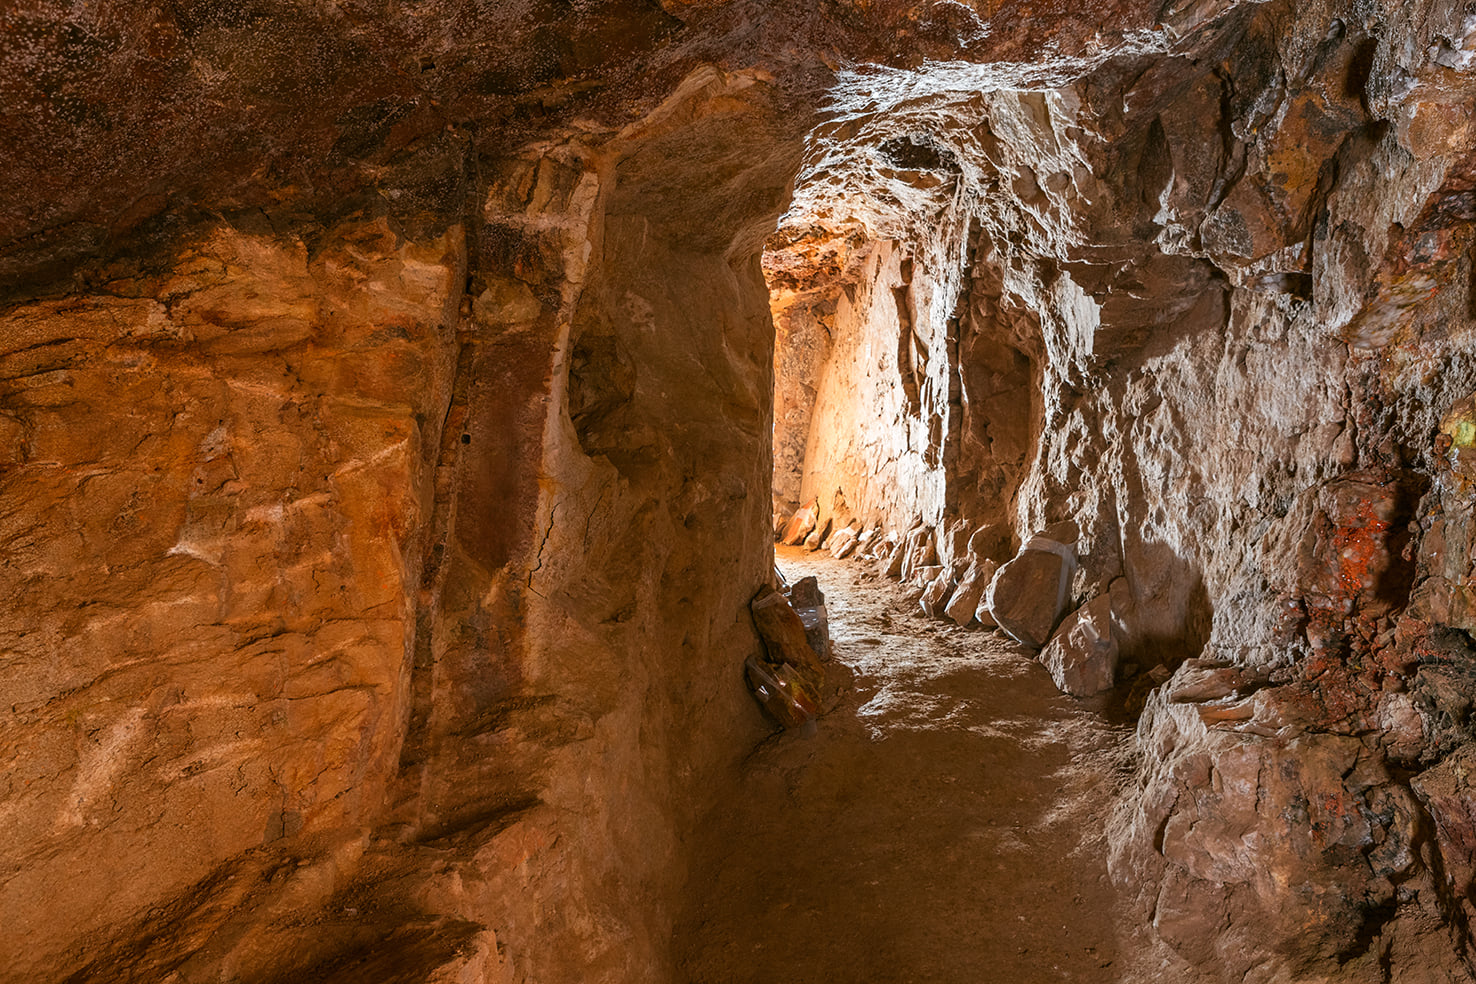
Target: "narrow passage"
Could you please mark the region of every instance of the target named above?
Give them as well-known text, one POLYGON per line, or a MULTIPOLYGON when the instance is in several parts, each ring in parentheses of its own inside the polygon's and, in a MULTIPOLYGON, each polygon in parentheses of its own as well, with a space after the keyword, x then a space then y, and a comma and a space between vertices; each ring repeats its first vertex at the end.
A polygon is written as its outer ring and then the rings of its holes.
POLYGON ((1126 732, 1102 719, 1093 704, 1059 695, 1042 667, 1002 635, 928 619, 907 603, 898 584, 872 574, 872 565, 832 560, 827 554, 780 547, 777 563, 790 581, 814 573, 826 595, 835 657, 856 670, 855 688, 810 737, 790 731, 766 740, 746 762, 737 792, 700 830, 688 909, 677 927, 682 979, 693 984, 887 984, 891 982, 1101 982, 1155 978, 1136 942, 1119 937, 1118 901, 1107 874, 1103 838, 1126 732))

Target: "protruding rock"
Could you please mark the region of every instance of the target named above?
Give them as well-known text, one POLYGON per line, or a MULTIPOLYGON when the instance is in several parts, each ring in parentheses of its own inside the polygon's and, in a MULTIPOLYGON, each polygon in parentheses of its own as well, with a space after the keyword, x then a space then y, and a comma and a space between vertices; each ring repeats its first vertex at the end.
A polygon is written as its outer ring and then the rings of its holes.
POLYGON ((1110 597, 1102 594, 1083 605, 1066 619, 1038 657, 1062 692, 1079 697, 1089 697, 1109 689, 1115 684, 1119 649, 1114 633, 1110 597))
POLYGON ((823 662, 831 657, 828 629, 828 614, 823 595, 814 576, 807 576, 795 582, 789 592, 789 601, 805 628, 807 639, 811 647, 823 662))
POLYGON ((988 523, 979 527, 969 539, 968 548, 969 556, 976 560, 991 560, 997 565, 1005 561, 1010 557, 1011 531, 1007 525, 1000 523, 988 523))
POLYGON ((989 611, 1000 628, 1023 645, 1039 649, 1047 642, 1065 610, 1070 579, 1077 563, 1072 548, 1038 535, 1032 538, 1014 559, 1000 567, 989 587, 987 595, 989 611))
POLYGON ((773 664, 789 663, 803 672, 814 675, 812 681, 817 687, 822 673, 821 660, 809 642, 804 624, 788 600, 772 588, 764 586, 755 596, 750 605, 757 628, 768 652, 768 661, 773 664))
POLYGON ((1436 836, 1447 874, 1458 898, 1467 898, 1476 876, 1476 788, 1476 744, 1467 744, 1457 749, 1437 765, 1413 778, 1410 786, 1429 812, 1434 821, 1436 836))
POLYGON ((786 598, 766 584, 752 599, 750 606, 758 631, 765 644, 766 656, 762 659, 751 657, 746 664, 747 676, 757 698, 774 717, 787 727, 803 724, 819 713, 824 674, 822 663, 809 641, 805 624, 786 598))

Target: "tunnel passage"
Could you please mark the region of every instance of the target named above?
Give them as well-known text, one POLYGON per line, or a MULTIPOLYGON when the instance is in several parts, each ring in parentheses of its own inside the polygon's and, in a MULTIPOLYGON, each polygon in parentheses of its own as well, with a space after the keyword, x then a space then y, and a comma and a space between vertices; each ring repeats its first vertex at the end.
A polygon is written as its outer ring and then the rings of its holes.
POLYGON ((1136 921, 1190 969, 1239 982, 1469 980, 1476 855, 1472 816, 1476 332, 1471 312, 1476 32, 1466 7, 1443 0, 1134 2, 639 0, 292 4, 27 0, 0 19, 0 596, 0 979, 22 981, 571 981, 675 980, 670 933, 690 871, 691 834, 768 732, 737 668, 759 648, 746 603, 771 574, 771 496, 857 523, 861 572, 907 580, 919 633, 985 638, 980 611, 1040 652, 972 664, 1046 671, 1068 694, 1107 685, 1138 723, 1100 843, 1136 921))
POLYGON ((963 290, 950 299, 946 279, 928 266, 927 245, 874 238, 859 223, 842 229, 786 224, 768 242, 763 259, 775 327, 774 500, 776 524, 805 503, 816 502, 820 526, 906 529, 925 519, 929 525, 948 525, 966 516, 974 523, 1008 524, 1017 489, 1036 447, 1031 418, 1040 401, 1032 358, 1002 335, 990 317, 987 271, 966 270, 963 290))

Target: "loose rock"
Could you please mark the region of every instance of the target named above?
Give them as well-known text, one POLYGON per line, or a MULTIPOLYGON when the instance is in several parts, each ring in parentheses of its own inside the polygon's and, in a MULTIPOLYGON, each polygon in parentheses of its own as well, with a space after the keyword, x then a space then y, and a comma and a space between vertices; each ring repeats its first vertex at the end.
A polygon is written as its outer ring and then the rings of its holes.
POLYGON ((1066 619, 1039 656, 1059 689, 1072 696, 1088 697, 1109 689, 1115 684, 1119 649, 1114 633, 1110 597, 1104 593, 1084 605, 1066 619))
POLYGON ((1064 612, 1070 578, 1075 568, 1075 552, 1056 541, 1043 537, 1033 537, 1017 556, 999 569, 989 587, 987 595, 989 611, 999 627, 1021 644, 1038 649, 1045 645, 1064 612))

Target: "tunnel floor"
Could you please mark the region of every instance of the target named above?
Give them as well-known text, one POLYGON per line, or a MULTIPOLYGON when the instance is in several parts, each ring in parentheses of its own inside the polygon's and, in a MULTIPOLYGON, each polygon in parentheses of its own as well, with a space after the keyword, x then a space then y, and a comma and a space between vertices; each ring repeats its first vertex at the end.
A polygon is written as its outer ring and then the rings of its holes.
POLYGON ((737 790, 697 833, 690 905, 678 925, 677 948, 683 979, 691 984, 779 984, 783 982, 1084 982, 1184 980, 1183 967, 1132 933, 1144 916, 1127 914, 1107 875, 1103 830, 1120 777, 1126 730, 1108 723, 1093 704, 1059 695, 1044 669, 999 632, 967 631, 926 617, 907 602, 898 586, 858 564, 795 548, 779 548, 778 565, 790 580, 814 573, 826 595, 835 658, 855 669, 855 687, 810 737, 787 731, 764 742, 745 763, 737 790))

